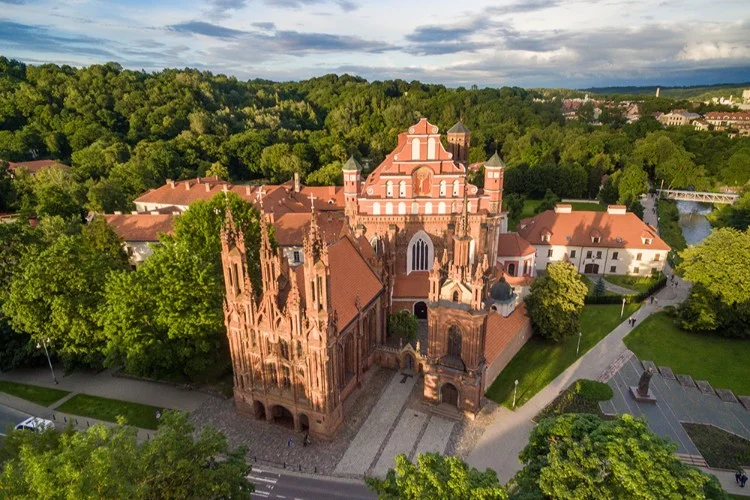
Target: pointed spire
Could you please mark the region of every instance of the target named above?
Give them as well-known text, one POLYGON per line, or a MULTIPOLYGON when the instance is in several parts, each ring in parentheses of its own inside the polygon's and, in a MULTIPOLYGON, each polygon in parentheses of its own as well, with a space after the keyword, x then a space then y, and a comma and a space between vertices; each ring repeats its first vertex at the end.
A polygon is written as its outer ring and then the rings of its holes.
POLYGON ((437 257, 435 257, 434 260, 434 262, 432 270, 434 271, 438 271, 441 269, 441 265, 437 257))
POLYGON ((442 261, 441 261, 443 266, 446 266, 448 263, 448 255, 447 248, 444 248, 443 251, 442 261))
POLYGON ((496 150, 494 154, 485 162, 484 166, 486 167, 505 168, 505 165, 501 158, 496 150))
POLYGON ((342 169, 344 171, 360 171, 362 170, 362 166, 357 161, 354 157, 352 154, 343 166, 342 169))
POLYGON ((296 276, 294 272, 291 272, 289 281, 290 283, 290 290, 287 301, 288 306, 295 310, 299 310, 300 300, 300 293, 297 284, 296 276))
POLYGON ((465 237, 468 233, 468 193, 467 184, 464 187, 464 196, 461 217, 459 221, 458 233, 460 237, 465 237))

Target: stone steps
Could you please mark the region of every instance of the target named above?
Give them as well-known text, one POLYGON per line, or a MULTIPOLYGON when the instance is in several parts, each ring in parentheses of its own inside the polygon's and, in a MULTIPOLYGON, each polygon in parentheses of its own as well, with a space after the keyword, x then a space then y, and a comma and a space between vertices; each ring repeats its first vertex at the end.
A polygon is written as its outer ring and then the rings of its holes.
POLYGON ((705 460, 701 455, 693 455, 682 453, 676 453, 677 458, 684 463, 688 465, 699 467, 709 467, 705 460))
POLYGON ((630 359, 634 354, 631 350, 625 350, 608 368, 597 377, 597 381, 605 383, 609 381, 630 359))

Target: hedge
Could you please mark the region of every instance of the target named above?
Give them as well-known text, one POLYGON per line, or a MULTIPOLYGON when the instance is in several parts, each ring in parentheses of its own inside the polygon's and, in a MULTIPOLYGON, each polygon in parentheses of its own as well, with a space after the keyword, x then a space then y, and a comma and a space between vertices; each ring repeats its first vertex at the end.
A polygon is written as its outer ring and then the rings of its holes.
POLYGON ((590 304, 621 304, 624 297, 626 304, 641 302, 666 286, 667 280, 666 276, 662 276, 659 280, 646 291, 639 294, 621 295, 589 296, 585 297, 585 303, 590 304))

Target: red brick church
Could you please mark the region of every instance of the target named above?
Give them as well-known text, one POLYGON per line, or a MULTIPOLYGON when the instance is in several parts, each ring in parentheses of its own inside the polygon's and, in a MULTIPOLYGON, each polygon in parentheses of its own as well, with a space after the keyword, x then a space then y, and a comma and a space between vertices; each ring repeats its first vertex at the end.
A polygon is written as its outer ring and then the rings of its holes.
MULTIPOLYGON (((307 430, 319 437, 331 437, 343 421, 343 402, 364 386, 369 368, 378 365, 424 373, 424 402, 436 408, 451 408, 473 414, 479 411, 486 388, 532 333, 515 285, 524 278, 515 269, 506 282, 503 264, 517 249, 504 252, 498 247, 507 232, 507 216, 502 211, 503 163, 496 154, 484 164, 484 188, 467 183, 470 131, 459 122, 447 132, 447 149, 437 128, 424 118, 398 137, 398 146, 363 180, 361 165, 352 157, 344 166, 343 207, 337 193, 317 208, 313 193, 306 204, 297 184, 287 186, 289 195, 309 213, 286 249, 273 250, 265 229, 283 219, 273 209, 291 204, 278 202, 269 208, 261 190, 259 195, 263 232, 260 254, 262 290, 254 294, 247 273, 243 239, 229 217, 222 235, 222 255, 227 293, 225 316, 235 375, 235 400, 239 411, 307 430), (424 321, 420 340, 408 344, 386 336, 387 314, 404 308, 424 321), (288 250, 297 243, 303 248, 293 258, 288 250)), ((523 269, 527 279, 534 272, 532 266, 523 269)), ((270 186, 268 191, 277 194, 282 186, 270 186)))

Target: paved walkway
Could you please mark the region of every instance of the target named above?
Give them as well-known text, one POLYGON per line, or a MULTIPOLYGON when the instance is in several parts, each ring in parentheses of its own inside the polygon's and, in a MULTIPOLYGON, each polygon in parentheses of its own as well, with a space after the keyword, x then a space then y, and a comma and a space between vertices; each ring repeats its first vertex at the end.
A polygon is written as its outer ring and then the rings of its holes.
MULTIPOLYGON (((522 467, 517 456, 527 444, 530 432, 534 426, 532 419, 573 382, 581 378, 596 379, 623 355, 628 351, 622 340, 631 330, 626 320, 519 409, 512 411, 504 407, 500 408, 495 420, 482 436, 479 442, 467 459, 469 464, 481 470, 491 468, 496 471, 501 483, 508 482, 522 467)), ((678 304, 686 298, 689 292, 690 284, 675 276, 678 287, 668 286, 657 293, 658 304, 645 304, 633 315, 639 323, 665 306, 678 304)), ((642 200, 647 214, 653 206, 653 199, 642 200)), ((670 272, 667 266, 664 272, 670 272)))
MULTIPOLYGON (((177 409, 190 412, 197 408, 213 396, 200 392, 183 389, 166 384, 112 376, 112 369, 99 372, 79 370, 65 376, 61 367, 55 367, 59 383, 55 385, 52 380, 49 367, 39 367, 15 370, 11 372, 0 373, 0 380, 4 380, 70 391, 75 394, 80 393, 138 403, 164 408, 177 409)), ((50 407, 55 408, 61 401, 50 407)), ((17 408, 23 411, 28 411, 23 408, 17 408)))
POLYGON ((600 278, 603 280, 606 290, 621 295, 633 295, 638 293, 631 289, 616 285, 606 280, 602 275, 590 274, 585 275, 592 283, 596 284, 600 278))
POLYGON ((427 410, 415 410, 407 405, 409 398, 416 384, 416 378, 396 373, 393 378, 353 440, 335 469, 336 474, 351 476, 361 476, 367 474, 383 477, 395 463, 395 457, 399 454, 404 454, 411 459, 418 453, 432 451, 444 454, 455 422, 430 414, 427 410))

